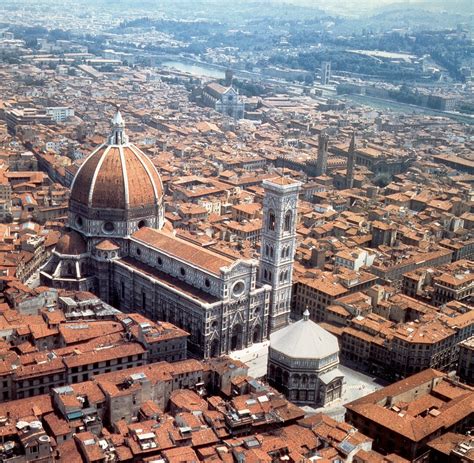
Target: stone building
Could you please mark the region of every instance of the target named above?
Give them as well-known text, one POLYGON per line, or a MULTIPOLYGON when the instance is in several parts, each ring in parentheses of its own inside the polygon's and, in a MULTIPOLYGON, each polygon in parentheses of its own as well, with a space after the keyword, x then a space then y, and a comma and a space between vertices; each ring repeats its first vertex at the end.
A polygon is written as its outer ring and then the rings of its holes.
POLYGON ((339 362, 339 348, 337 338, 309 319, 309 312, 305 311, 302 319, 270 335, 270 343, 267 376, 269 383, 285 394, 294 403, 316 406, 323 406, 341 397, 343 384, 343 375, 338 368, 339 362))
POLYGON ((244 118, 244 101, 235 88, 230 85, 226 87, 214 82, 209 84, 204 88, 202 93, 203 101, 206 105, 211 107, 222 114, 232 117, 235 119, 240 119, 244 118))
POLYGON ((164 220, 163 190, 160 175, 147 156, 128 140, 122 115, 116 113, 110 138, 84 161, 77 173, 72 184, 69 208, 69 230, 60 240, 51 258, 41 269, 41 281, 43 285, 74 290, 85 290, 94 292, 104 301, 125 312, 138 312, 153 320, 169 321, 189 332, 188 348, 196 355, 207 357, 215 356, 243 348, 267 338, 269 327, 283 326, 287 323, 291 296, 291 268, 293 259, 296 221, 295 212, 299 183, 286 178, 266 182, 267 204, 275 204, 264 211, 264 221, 271 226, 265 233, 264 245, 273 246, 273 252, 260 261, 267 271, 267 278, 259 278, 259 262, 252 259, 244 260, 202 247, 175 236, 171 225, 164 220))
POLYGON ((459 344, 459 356, 457 372, 461 380, 474 387, 474 336, 460 343, 459 344))
POLYGON ((326 175, 328 158, 328 143, 329 139, 328 135, 324 132, 319 134, 318 152, 317 157, 316 172, 316 176, 326 175))
POLYGON ((472 429, 474 414, 474 389, 458 382, 448 374, 431 369, 427 369, 412 376, 371 393, 345 405, 346 411, 346 421, 374 440, 373 449, 387 454, 394 452, 412 462, 420 462, 433 461, 428 454, 430 442, 449 432, 463 433, 472 429))

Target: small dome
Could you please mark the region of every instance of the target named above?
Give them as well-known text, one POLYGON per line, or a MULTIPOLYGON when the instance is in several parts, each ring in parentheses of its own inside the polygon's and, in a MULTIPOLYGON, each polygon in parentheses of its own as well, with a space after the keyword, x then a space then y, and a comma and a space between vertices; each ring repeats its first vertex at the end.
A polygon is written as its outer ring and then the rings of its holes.
POLYGON ((271 334, 270 339, 270 348, 283 354, 288 357, 298 359, 321 359, 339 353, 339 347, 337 338, 314 322, 309 319, 309 313, 305 313, 303 318, 271 334))
POLYGON ((119 250, 120 248, 117 244, 110 240, 106 239, 98 243, 95 247, 97 250, 106 251, 110 251, 119 250))
POLYGON ((69 231, 63 235, 58 241, 55 248, 55 251, 60 254, 67 255, 78 255, 83 254, 87 252, 87 247, 86 243, 80 234, 75 231, 69 231))

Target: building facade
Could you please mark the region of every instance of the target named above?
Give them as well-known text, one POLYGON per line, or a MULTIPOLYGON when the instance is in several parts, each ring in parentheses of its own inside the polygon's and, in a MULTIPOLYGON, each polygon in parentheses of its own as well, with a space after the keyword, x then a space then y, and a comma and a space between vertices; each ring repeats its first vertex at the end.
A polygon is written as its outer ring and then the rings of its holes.
POLYGON ((202 95, 204 104, 213 108, 220 113, 231 117, 235 119, 243 119, 245 106, 242 98, 238 93, 236 89, 230 85, 227 87, 221 85, 217 83, 209 83, 204 89, 202 95))
POLYGON ((459 356, 457 372, 458 375, 461 380, 474 387, 474 336, 460 343, 459 344, 459 356))
POLYGON ((324 85, 329 85, 331 78, 331 62, 323 62, 321 66, 321 84, 324 85))
POLYGON ((350 189, 353 188, 354 180, 355 157, 356 144, 355 137, 355 133, 352 134, 351 142, 349 147, 347 163, 347 169, 346 188, 350 189))

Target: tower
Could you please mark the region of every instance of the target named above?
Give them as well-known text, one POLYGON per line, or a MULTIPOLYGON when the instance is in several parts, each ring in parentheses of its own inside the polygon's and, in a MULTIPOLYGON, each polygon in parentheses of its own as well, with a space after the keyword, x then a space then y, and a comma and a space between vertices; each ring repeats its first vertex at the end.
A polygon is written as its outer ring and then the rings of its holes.
POLYGON ((225 74, 225 86, 228 87, 232 86, 233 78, 233 73, 232 69, 228 68, 230 69, 226 69, 225 74))
POLYGON ((263 203, 263 221, 261 241, 260 270, 260 281, 264 284, 268 284, 272 286, 269 316, 269 329, 271 333, 288 324, 290 313, 293 263, 296 244, 296 219, 298 194, 301 183, 285 177, 262 182, 265 192, 263 203))
POLYGON ((325 175, 327 168, 328 146, 328 137, 325 132, 321 132, 319 136, 318 152, 316 168, 316 176, 325 175))
POLYGON ((350 144, 348 154, 347 165, 346 176, 347 174, 346 184, 346 188, 350 189, 353 188, 354 175, 355 159, 355 132, 353 132, 350 144))
POLYGON ((331 75, 331 62, 322 62, 321 67, 321 84, 323 85, 327 85, 330 83, 331 75))

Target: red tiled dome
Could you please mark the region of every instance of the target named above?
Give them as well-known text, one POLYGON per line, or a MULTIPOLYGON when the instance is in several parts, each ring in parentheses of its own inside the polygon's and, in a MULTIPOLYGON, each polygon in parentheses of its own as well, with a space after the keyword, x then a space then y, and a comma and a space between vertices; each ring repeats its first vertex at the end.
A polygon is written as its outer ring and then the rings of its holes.
POLYGON ((117 244, 110 240, 104 240, 100 242, 94 247, 98 250, 105 251, 110 251, 119 250, 120 248, 117 244))
POLYGON ((110 209, 121 210, 160 205, 163 195, 163 188, 160 176, 155 167, 148 157, 134 145, 130 143, 125 133, 125 125, 119 110, 113 120, 113 131, 107 142, 101 146, 89 156, 81 166, 74 179, 70 199, 91 209, 110 209))
POLYGON ((83 238, 78 232, 74 231, 69 231, 63 235, 58 241, 54 250, 60 254, 69 255, 76 255, 83 254, 87 252, 87 247, 86 243, 83 238))
POLYGON ((71 199, 90 208, 99 209, 127 209, 137 207, 154 205, 160 202, 163 195, 163 189, 160 177, 153 164, 148 157, 132 144, 121 146, 103 145, 97 150, 83 163, 74 180, 71 193, 71 199))

